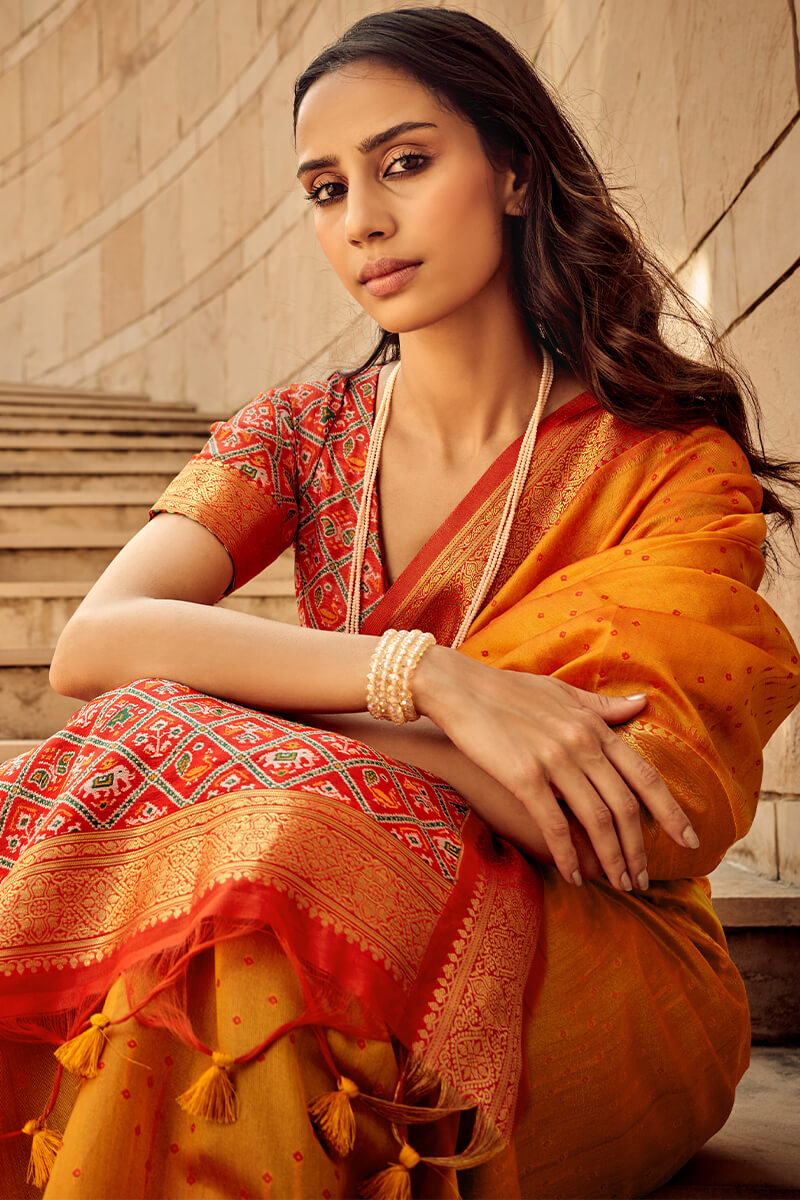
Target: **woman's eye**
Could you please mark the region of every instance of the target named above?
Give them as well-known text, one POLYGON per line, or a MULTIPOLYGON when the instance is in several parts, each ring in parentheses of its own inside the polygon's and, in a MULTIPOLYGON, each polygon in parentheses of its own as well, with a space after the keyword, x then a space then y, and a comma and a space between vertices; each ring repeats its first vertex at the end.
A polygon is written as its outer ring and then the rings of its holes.
POLYGON ((323 206, 332 203, 341 198, 343 192, 337 193, 332 191, 332 189, 339 188, 344 188, 343 184, 333 181, 319 184, 306 195, 306 199, 310 201, 317 206, 323 206))
POLYGON ((419 169, 427 162, 426 156, 416 153, 406 153, 397 156, 389 164, 386 171, 386 175, 395 175, 406 174, 419 169), (399 171, 391 170, 396 166, 402 163, 403 169, 399 171))

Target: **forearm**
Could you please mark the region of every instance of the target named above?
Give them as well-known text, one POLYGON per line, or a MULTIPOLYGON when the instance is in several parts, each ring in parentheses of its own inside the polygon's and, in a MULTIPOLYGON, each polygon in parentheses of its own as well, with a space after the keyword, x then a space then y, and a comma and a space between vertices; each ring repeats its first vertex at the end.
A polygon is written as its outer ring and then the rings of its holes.
POLYGON ((380 639, 303 628, 205 604, 176 600, 137 597, 123 600, 73 618, 58 641, 51 669, 51 685, 58 691, 84 700, 142 677, 169 678, 209 694, 255 708, 282 711, 356 711, 365 707, 366 679, 370 657, 380 639))

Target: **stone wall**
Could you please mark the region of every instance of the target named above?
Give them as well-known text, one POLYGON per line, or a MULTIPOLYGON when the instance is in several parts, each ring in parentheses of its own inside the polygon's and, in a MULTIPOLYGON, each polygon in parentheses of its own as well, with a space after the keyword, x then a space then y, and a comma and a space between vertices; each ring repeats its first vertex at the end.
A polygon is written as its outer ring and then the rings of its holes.
MULTIPOLYGON (((365 12, 395 5, 368 0, 1 0, 0 28, 0 379, 147 391, 158 399, 190 399, 212 412, 230 412, 262 388, 352 360, 370 333, 320 257, 294 175, 289 113, 293 79, 315 52, 365 12)), ((763 401, 766 441, 780 452, 800 456, 800 419, 793 398, 800 316, 800 153, 797 0, 486 0, 462 5, 514 37, 554 83, 613 183, 629 187, 628 202, 648 235, 715 320, 750 371, 763 401)), ((768 873, 797 880, 800 869, 800 722, 778 733, 769 750, 766 791, 754 831, 736 852, 768 873)), ((778 608, 800 635, 797 570, 772 587, 778 608)))

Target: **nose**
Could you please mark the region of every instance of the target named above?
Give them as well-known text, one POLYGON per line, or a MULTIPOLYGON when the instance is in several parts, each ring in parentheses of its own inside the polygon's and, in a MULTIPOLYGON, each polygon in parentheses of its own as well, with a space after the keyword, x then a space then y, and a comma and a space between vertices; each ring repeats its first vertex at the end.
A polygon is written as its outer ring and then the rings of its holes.
POLYGON ((394 221, 379 188, 367 186, 354 186, 351 180, 346 199, 345 235, 350 244, 362 244, 368 241, 388 237, 394 232, 394 221))

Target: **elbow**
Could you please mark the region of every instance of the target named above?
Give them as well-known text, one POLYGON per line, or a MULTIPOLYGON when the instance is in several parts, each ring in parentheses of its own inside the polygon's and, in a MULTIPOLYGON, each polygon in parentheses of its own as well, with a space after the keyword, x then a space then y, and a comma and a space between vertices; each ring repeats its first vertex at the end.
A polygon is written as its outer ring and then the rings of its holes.
POLYGON ((51 688, 60 695, 86 701, 91 700, 103 690, 92 678, 92 664, 91 641, 85 637, 85 629, 82 622, 73 617, 64 628, 57 641, 49 669, 49 683, 51 688))

